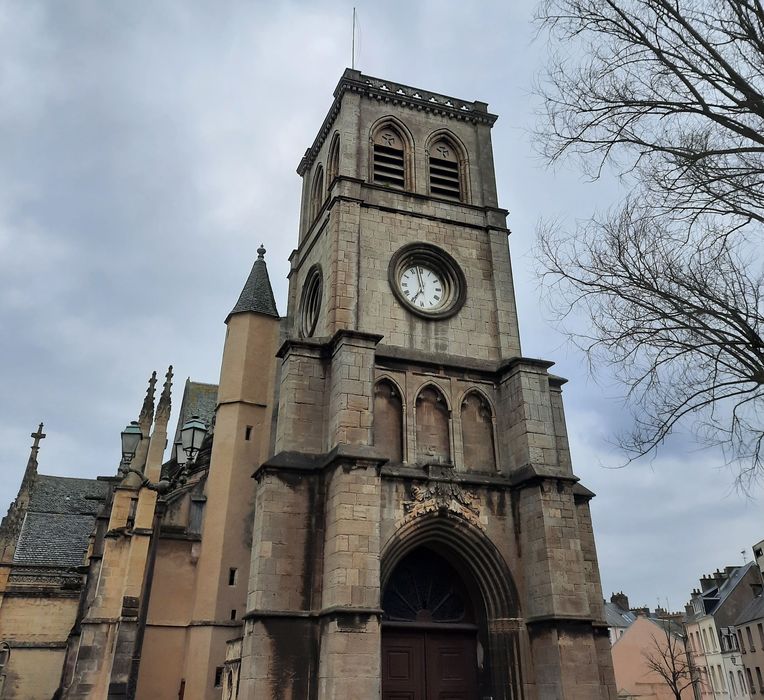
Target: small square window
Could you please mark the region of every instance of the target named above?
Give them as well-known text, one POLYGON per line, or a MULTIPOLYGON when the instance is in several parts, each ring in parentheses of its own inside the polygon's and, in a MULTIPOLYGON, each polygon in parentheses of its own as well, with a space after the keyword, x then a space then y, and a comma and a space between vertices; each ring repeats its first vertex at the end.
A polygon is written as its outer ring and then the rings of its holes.
POLYGON ((230 614, 230 619, 232 620, 236 620, 237 616, 237 612, 236 609, 231 609, 230 614))
POLYGON ((254 426, 248 425, 245 428, 245 440, 247 441, 251 440, 252 431, 254 426))

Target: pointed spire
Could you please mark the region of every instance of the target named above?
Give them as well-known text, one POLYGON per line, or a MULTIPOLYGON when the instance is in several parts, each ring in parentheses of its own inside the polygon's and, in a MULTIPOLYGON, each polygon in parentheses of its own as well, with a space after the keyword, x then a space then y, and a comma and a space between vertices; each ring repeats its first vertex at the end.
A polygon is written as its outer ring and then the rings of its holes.
POLYGON ((236 304, 228 316, 226 322, 230 319, 230 316, 236 313, 250 312, 279 317, 264 257, 266 250, 262 243, 257 250, 258 256, 253 265, 252 269, 236 304))
POLYGON ((155 388, 157 381, 157 372, 153 371, 148 383, 148 387, 139 416, 138 422, 144 435, 148 435, 154 415, 154 406, 155 388))
POLYGON ((157 421, 158 420, 162 419, 165 424, 169 418, 171 407, 171 390, 173 374, 172 369, 172 365, 170 365, 165 376, 165 380, 160 398, 157 405, 156 412, 157 421))

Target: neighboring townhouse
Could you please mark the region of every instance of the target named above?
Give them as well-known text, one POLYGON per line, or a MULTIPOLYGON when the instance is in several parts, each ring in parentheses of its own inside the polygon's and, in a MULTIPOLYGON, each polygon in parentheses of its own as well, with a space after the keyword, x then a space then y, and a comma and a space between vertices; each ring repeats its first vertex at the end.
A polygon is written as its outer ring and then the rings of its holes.
POLYGON ((764 595, 760 594, 749 603, 735 620, 734 629, 741 655, 741 659, 745 669, 745 676, 751 697, 764 696, 764 633, 764 595))
POLYGON ((627 698, 638 698, 642 700, 674 700, 676 696, 670 683, 680 692, 682 700, 693 700, 692 675, 682 624, 675 619, 660 619, 640 614, 634 616, 635 620, 621 634, 611 649, 619 700, 627 698), (662 669, 658 671, 651 663, 651 658, 662 669))
POLYGON ((744 700, 750 698, 749 687, 741 657, 738 638, 732 626, 743 611, 761 590, 761 574, 755 562, 750 562, 742 566, 730 566, 700 579, 700 588, 693 591, 691 600, 687 607, 686 629, 692 663, 697 670, 699 680, 697 697, 701 700, 734 698, 744 700))

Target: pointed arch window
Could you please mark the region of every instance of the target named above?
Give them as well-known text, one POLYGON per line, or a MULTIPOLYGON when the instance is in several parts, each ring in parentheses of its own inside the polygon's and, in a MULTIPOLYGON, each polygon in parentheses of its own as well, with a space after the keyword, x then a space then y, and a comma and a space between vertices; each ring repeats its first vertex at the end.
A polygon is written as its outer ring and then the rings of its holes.
POLYGON ((416 429, 417 463, 430 463, 435 462, 451 464, 450 435, 450 413, 443 394, 433 386, 427 386, 419 394, 416 401, 416 429))
POLYGON ((463 199, 463 190, 461 180, 461 168, 457 150, 448 138, 440 137, 429 147, 429 175, 430 191, 432 195, 460 201, 463 199))
POLYGON ((407 185, 405 141, 399 131, 391 125, 386 125, 376 130, 373 138, 372 149, 373 183, 398 189, 405 189, 407 185))
POLYGON ((384 449, 386 455, 391 463, 401 463, 403 459, 403 406, 401 397, 399 392, 392 382, 385 380, 381 380, 375 385, 374 400, 373 429, 374 445, 384 449))
POLYGON ((323 168, 320 164, 316 170, 314 175, 311 192, 310 209, 310 218, 311 222, 315 219, 324 201, 325 197, 323 182, 323 168))
POLYGON ((461 408, 461 421, 464 462, 468 471, 492 472, 496 470, 494 441, 493 417, 490 405, 482 395, 472 390, 464 399, 461 408))
POLYGON ((328 195, 328 190, 331 186, 334 180, 339 174, 339 164, 340 142, 339 134, 336 133, 331 145, 327 162, 327 177, 326 186, 328 195))

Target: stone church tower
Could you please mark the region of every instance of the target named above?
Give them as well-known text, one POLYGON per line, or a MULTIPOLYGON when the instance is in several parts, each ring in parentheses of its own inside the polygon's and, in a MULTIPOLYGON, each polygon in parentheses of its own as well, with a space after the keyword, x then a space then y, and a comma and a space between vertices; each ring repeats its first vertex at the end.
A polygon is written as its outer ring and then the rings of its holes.
POLYGON ((549 373, 552 362, 522 357, 504 211, 498 207, 491 142, 492 116, 485 103, 459 100, 345 70, 319 133, 299 165, 303 189, 298 245, 291 258, 287 315, 278 315, 262 249, 228 318, 219 386, 186 381, 171 457, 165 462, 173 370, 159 388, 153 374, 136 424, 142 439, 113 475, 95 481, 37 474, 40 425, 18 497, 0 526, 0 696, 25 699, 101 700, 616 700, 587 491, 571 470, 561 393, 564 380, 549 373), (192 452, 181 438, 186 423, 206 426, 203 440, 192 452))
MULTIPOLYGON (((271 456, 256 468, 252 555, 237 688, 223 687, 242 699, 375 699, 599 699, 616 697, 589 506, 593 494, 581 486, 571 467, 561 395, 563 380, 549 373, 550 362, 521 356, 505 211, 498 206, 491 143, 493 116, 482 102, 468 102, 345 71, 335 91, 333 104, 297 171, 304 180, 298 244, 291 258, 288 307, 277 364, 271 456)), ((250 376, 263 376, 263 359, 251 355, 250 376)))

